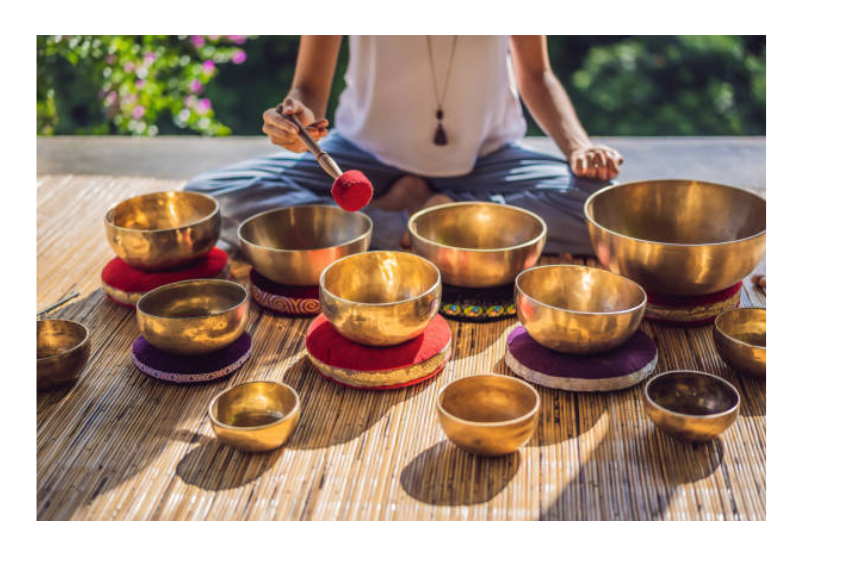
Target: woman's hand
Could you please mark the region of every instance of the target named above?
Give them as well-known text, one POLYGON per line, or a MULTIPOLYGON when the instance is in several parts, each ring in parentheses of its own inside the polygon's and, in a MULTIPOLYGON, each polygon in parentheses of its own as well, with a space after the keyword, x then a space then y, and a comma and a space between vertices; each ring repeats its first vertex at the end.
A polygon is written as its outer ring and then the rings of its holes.
POLYGON ((603 145, 592 145, 574 150, 570 153, 569 160, 573 173, 577 176, 592 179, 607 181, 616 177, 619 173, 619 166, 623 161, 622 156, 615 150, 603 145))
POLYGON ((283 116, 274 108, 266 110, 263 115, 264 124, 262 129, 269 137, 272 143, 293 152, 299 153, 307 150, 298 137, 298 130, 295 124, 286 119, 285 115, 294 115, 301 123, 314 140, 318 140, 327 135, 328 120, 322 119, 317 121, 312 110, 306 106, 301 101, 287 96, 282 105, 283 116))

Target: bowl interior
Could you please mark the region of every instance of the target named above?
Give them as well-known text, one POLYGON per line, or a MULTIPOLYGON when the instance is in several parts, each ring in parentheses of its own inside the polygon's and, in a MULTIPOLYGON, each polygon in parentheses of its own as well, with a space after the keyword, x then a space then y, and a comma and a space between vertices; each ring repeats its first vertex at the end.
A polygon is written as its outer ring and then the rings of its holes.
POLYGON ((149 315, 167 318, 193 318, 210 316, 223 313, 233 309, 246 301, 247 294, 244 288, 234 282, 223 280, 200 280, 173 283, 156 289, 142 297, 138 303, 138 309, 149 315))
POLYGON ((446 413, 464 421, 476 423, 498 423, 516 420, 534 411, 538 404, 538 397, 535 391, 525 383, 509 377, 484 375, 465 378, 454 382, 446 387, 440 397, 440 405, 446 413))
POLYGON ((520 209, 492 203, 453 203, 426 210, 411 220, 411 231, 420 237, 440 245, 464 249, 499 249, 515 247, 539 238, 544 231, 544 225, 538 218, 520 209))
POLYGON ((211 407, 211 412, 214 419, 221 424, 239 428, 253 428, 265 426, 276 423, 282 420, 295 410, 298 404, 297 394, 288 386, 274 382, 250 382, 234 386, 217 397, 211 407))
POLYGON ((239 230, 241 239, 260 247, 284 250, 306 250, 328 248, 342 245, 362 237, 369 232, 371 225, 370 218, 360 213, 348 212, 335 207, 325 206, 307 206, 279 209, 260 214, 246 221, 239 230))
POLYGON ((728 242, 751 237, 766 231, 766 202, 756 195, 734 187, 694 181, 647 181, 610 187, 593 196, 586 206, 590 218, 602 227, 619 234, 647 241, 695 245, 728 242))
POLYGON ((740 342, 759 347, 766 347, 767 326, 766 321, 766 310, 757 308, 739 308, 725 312, 719 316, 716 322, 716 326, 722 333, 740 342))
POLYGON ((65 320, 37 320, 37 359, 45 359, 64 354, 82 344, 88 336, 85 326, 76 322, 65 320))
POLYGON ((636 283, 622 276, 604 270, 575 265, 556 265, 532 268, 519 275, 517 279, 517 288, 526 295, 539 302, 559 309, 579 312, 598 313, 625 311, 639 306, 647 299, 643 289, 636 283))
POLYGON ((339 260, 327 268, 322 276, 322 286, 330 293, 338 297, 352 302, 376 304, 398 302, 413 299, 426 293, 436 286, 440 279, 439 270, 432 264, 419 256, 400 252, 374 251, 349 256, 339 260))
POLYGON ((673 372, 660 375, 651 381, 646 389, 647 395, 653 402, 666 409, 675 413, 693 416, 703 416, 719 414, 730 411, 738 404, 739 398, 735 390, 727 383, 713 376, 696 372, 673 372))
POLYGON ((183 227, 197 222, 213 214, 217 208, 217 204, 214 199, 203 194, 177 191, 168 191, 137 196, 122 202, 111 209, 107 215, 107 221, 117 227, 128 229, 143 230, 164 230, 183 227))

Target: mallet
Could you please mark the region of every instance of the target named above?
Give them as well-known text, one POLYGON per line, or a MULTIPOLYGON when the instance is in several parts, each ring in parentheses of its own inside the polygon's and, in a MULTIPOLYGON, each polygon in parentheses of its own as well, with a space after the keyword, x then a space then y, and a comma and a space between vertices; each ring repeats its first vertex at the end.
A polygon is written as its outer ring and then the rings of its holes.
POLYGON ((343 172, 327 152, 323 151, 316 141, 312 138, 300 122, 295 116, 283 114, 282 105, 277 106, 277 112, 297 126, 299 139, 314 156, 325 172, 334 179, 331 191, 333 198, 340 207, 348 211, 356 211, 361 209, 369 203, 373 195, 373 186, 366 176, 360 171, 354 170, 343 172))

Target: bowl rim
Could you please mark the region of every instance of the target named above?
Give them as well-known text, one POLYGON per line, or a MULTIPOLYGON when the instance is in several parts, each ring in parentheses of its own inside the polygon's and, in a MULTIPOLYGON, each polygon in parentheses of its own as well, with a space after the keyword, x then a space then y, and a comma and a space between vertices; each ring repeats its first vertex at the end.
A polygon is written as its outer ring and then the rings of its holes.
POLYGON ((240 223, 237 230, 237 237, 240 242, 240 247, 243 243, 255 248, 273 252, 286 253, 313 252, 349 246, 366 238, 370 237, 374 229, 374 224, 371 217, 360 211, 347 211, 337 206, 332 205, 314 204, 312 205, 297 205, 286 207, 280 207, 260 212, 251 216, 240 223), (243 236, 243 228, 249 223, 260 217, 276 212, 288 210, 313 209, 316 208, 337 210, 348 215, 353 215, 365 218, 368 223, 368 227, 365 232, 350 240, 330 246, 313 248, 297 249, 288 249, 261 245, 251 241, 243 236))
POLYGON ((709 373, 695 370, 683 369, 671 370, 657 374, 652 377, 644 384, 643 391, 643 396, 652 406, 672 415, 683 418, 694 419, 712 419, 724 417, 735 412, 739 409, 741 402, 740 394, 736 387, 728 381, 716 375, 709 373), (658 379, 673 374, 680 374, 683 373, 695 374, 712 378, 731 389, 736 398, 735 404, 730 408, 721 412, 703 415, 688 414, 675 411, 663 406, 649 396, 648 388, 658 379))
POLYGON ((538 215, 526 209, 512 205, 483 201, 460 201, 436 205, 418 211, 411 216, 407 223, 407 229, 411 237, 433 246, 450 250, 485 253, 491 253, 504 252, 526 248, 546 239, 548 232, 548 227, 545 221, 538 215), (453 208, 468 205, 483 205, 515 210, 530 216, 542 225, 542 230, 537 236, 525 242, 513 246, 498 248, 468 248, 442 244, 424 237, 415 230, 413 226, 416 220, 425 215, 434 211, 453 208))
POLYGON ((253 380, 234 385, 219 392, 211 399, 207 409, 208 416, 214 425, 231 430, 243 432, 248 432, 270 428, 284 422, 301 410, 301 402, 299 393, 291 386, 280 381, 270 380, 253 380), (239 427, 227 424, 217 419, 213 412, 213 407, 223 395, 243 385, 254 384, 258 383, 267 384, 274 384, 282 386, 292 394, 295 398, 295 403, 291 410, 279 419, 267 424, 249 427, 239 427))
POLYGON ((449 418, 463 424, 484 427, 497 427, 511 425, 525 421, 534 416, 538 413, 541 406, 541 399, 539 391, 529 383, 517 377, 494 373, 479 373, 452 380, 437 393, 436 406, 439 412, 449 418), (481 422, 464 419, 450 413, 443 407, 443 397, 446 391, 459 382, 478 377, 497 377, 507 379, 520 384, 532 390, 536 400, 533 408, 528 412, 511 420, 490 422, 481 422))
POLYGON ((429 296, 436 290, 442 287, 442 277, 439 268, 431 261, 421 256, 411 252, 383 250, 368 251, 350 254, 335 261, 328 265, 322 272, 319 279, 319 283, 320 295, 324 293, 336 300, 342 301, 347 304, 356 304, 361 306, 374 307, 387 307, 406 303, 420 299, 429 296), (328 290, 325 284, 325 280, 326 274, 331 267, 349 258, 373 255, 379 253, 389 253, 396 255, 411 256, 423 261, 432 267, 437 272, 437 280, 427 290, 422 293, 415 296, 400 300, 388 302, 359 302, 339 296, 328 290))
POLYGON ((57 354, 41 358, 37 358, 37 364, 43 364, 49 361, 65 357, 69 354, 76 351, 84 346, 90 340, 90 332, 87 326, 80 322, 75 320, 56 318, 49 318, 45 319, 40 319, 36 322, 65 322, 74 324, 83 328, 85 334, 82 340, 71 348, 64 350, 57 354))
POLYGON ((633 313, 646 306, 648 299, 645 289, 641 285, 627 277, 604 269, 574 264, 554 264, 535 266, 519 273, 515 280, 515 289, 524 296, 532 300, 539 305, 550 309, 579 315, 598 316, 609 316, 633 313), (623 310, 603 311, 598 312, 577 310, 550 305, 529 294, 520 287, 519 279, 524 274, 540 269, 553 267, 574 267, 588 269, 594 272, 603 272, 608 273, 632 283, 639 288, 643 296, 642 301, 637 305, 623 310))
POLYGON ((760 310, 764 312, 766 322, 766 307, 739 307, 737 308, 730 308, 722 312, 715 318, 714 325, 714 331, 722 336, 726 339, 735 344, 749 348, 766 351, 766 345, 763 346, 749 343, 735 337, 723 330, 718 324, 720 320, 723 316, 736 311, 747 310, 760 310))
POLYGON ((172 232, 176 230, 180 230, 206 222, 212 219, 220 214, 220 206, 218 200, 210 195, 193 191, 181 190, 170 190, 166 191, 157 191, 138 195, 113 203, 108 209, 104 217, 104 221, 107 226, 122 232, 145 234, 146 233, 152 234, 162 232, 172 232), (212 201, 214 205, 213 211, 201 218, 179 226, 159 229, 139 229, 120 226, 114 223, 110 218, 116 208, 122 204, 131 200, 143 197, 169 193, 181 193, 199 196, 212 201))
POLYGON ((584 203, 584 215, 587 222, 604 231, 617 237, 642 243, 658 245, 669 247, 680 247, 685 248, 721 246, 745 242, 758 238, 766 234, 767 228, 755 234, 745 237, 728 241, 697 243, 677 243, 642 239, 617 232, 601 224, 592 217, 589 211, 589 207, 596 197, 613 189, 639 184, 656 183, 694 183, 729 188, 756 197, 766 204, 766 199, 752 191, 734 186, 693 179, 649 179, 622 183, 611 184, 591 194, 584 203))
POLYGON ((190 279, 174 282, 160 286, 144 294, 136 303, 136 311, 140 314, 159 320, 171 320, 175 321, 190 320, 195 320, 199 318, 207 318, 222 315, 232 311, 250 301, 250 297, 247 289, 242 285, 232 280, 213 278, 201 278, 199 279, 190 279), (190 283, 227 283, 228 287, 232 285, 238 286, 241 290, 243 296, 242 300, 230 307, 223 310, 212 312, 203 316, 165 316, 158 314, 153 314, 142 309, 142 301, 148 297, 162 290, 168 290, 180 285, 190 283))

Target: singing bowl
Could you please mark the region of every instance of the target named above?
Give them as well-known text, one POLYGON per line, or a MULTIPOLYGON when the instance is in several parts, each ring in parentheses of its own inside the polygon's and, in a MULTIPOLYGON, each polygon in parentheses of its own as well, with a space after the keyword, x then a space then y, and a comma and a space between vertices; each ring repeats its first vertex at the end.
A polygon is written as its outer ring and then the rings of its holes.
POLYGON ((68 384, 76 380, 83 370, 90 356, 90 341, 88 329, 81 323, 69 320, 37 320, 37 390, 47 390, 68 384))
POLYGON ((481 202, 460 202, 434 206, 415 213, 407 223, 413 252, 426 258, 438 266, 445 284, 463 287, 493 287, 511 283, 521 271, 534 265, 542 254, 548 230, 543 219, 531 212, 517 207, 481 202))
POLYGON ((391 251, 373 251, 348 256, 329 265, 321 275, 319 286, 322 311, 334 328, 343 336, 352 341, 371 346, 391 346, 410 340, 421 334, 438 311, 442 290, 440 272, 434 264, 415 254, 391 251))
POLYGON ((738 188, 705 182, 681 180, 655 180, 609 186, 591 195, 585 203, 585 215, 593 248, 600 261, 611 270, 628 277, 642 285, 651 295, 694 296, 714 293, 736 284, 753 270, 766 251, 766 201, 755 194, 738 188))
POLYGON ((159 270, 179 267, 202 257, 214 247, 220 235, 221 217, 218 201, 208 195, 185 191, 168 191, 140 195, 116 204, 109 209, 105 218, 106 234, 111 247, 120 258, 133 267, 144 270, 159 270))
POLYGON ((766 308, 738 308, 728 310, 717 316, 714 325, 714 342, 719 354, 733 369, 750 376, 761 378, 766 377, 766 336, 767 332, 766 315, 766 308))
POLYGON ((587 354, 603 352, 615 348, 629 339, 639 327, 644 314, 647 298, 643 289, 632 280, 605 270, 578 265, 553 265, 532 268, 524 271, 516 279, 515 297, 518 317, 532 338, 543 346, 561 352, 575 354, 587 354))
POLYGON ((300 399, 298 394, 291 386, 275 381, 255 381, 236 385, 221 392, 212 399, 208 413, 215 435, 222 442, 237 449, 249 452, 261 452, 275 449, 283 445, 295 429, 300 417, 300 399))
POLYGON ((367 251, 370 244, 373 225, 371 219, 361 212, 348 212, 334 206, 309 205, 277 209, 260 213, 246 220, 239 226, 238 233, 242 252, 260 274, 273 281, 282 284, 298 286, 315 286, 325 268, 333 262, 348 255, 367 251))
POLYGON ((540 404, 540 397, 536 389, 522 380, 512 377, 494 374, 486 374, 463 378, 452 382, 439 393, 436 406, 439 421, 447 437, 458 447, 472 454, 486 456, 497 456, 513 453, 527 443, 535 431, 540 404))
POLYGON ((239 284, 228 280, 211 279, 181 281, 159 287, 142 296, 136 306, 137 321, 142 334, 147 341, 159 349, 173 354, 190 355, 209 353, 228 346, 239 338, 244 331, 248 321, 250 300, 247 290, 239 284))
POLYGON ((645 409, 652 421, 662 430, 674 437, 682 440, 702 442, 711 440, 723 433, 737 418, 741 398, 736 388, 724 379, 710 374, 694 371, 681 370, 662 373, 651 378, 644 386, 643 399, 645 409))

